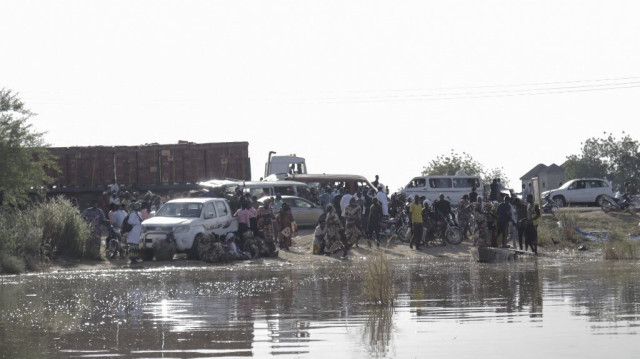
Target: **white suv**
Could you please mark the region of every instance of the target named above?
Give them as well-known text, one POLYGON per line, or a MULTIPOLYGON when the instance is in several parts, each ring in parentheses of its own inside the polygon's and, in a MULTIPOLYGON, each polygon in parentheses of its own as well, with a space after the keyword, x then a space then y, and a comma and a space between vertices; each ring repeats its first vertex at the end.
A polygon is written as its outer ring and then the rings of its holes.
POLYGON ((222 236, 229 232, 235 232, 238 228, 238 223, 236 218, 232 216, 231 210, 227 201, 221 198, 185 198, 168 201, 156 212, 155 216, 142 222, 143 256, 148 257, 152 255, 154 241, 167 239, 171 235, 175 238, 177 251, 186 251, 190 259, 198 259, 197 248, 199 240, 207 234, 212 233, 222 236))
POLYGON ((607 180, 595 178, 583 178, 581 179, 574 179, 567 182, 560 187, 550 191, 546 191, 542 193, 542 197, 546 197, 546 195, 550 193, 550 197, 561 207, 562 207, 570 203, 577 204, 599 204, 601 198, 605 195, 614 196, 613 190, 611 185, 607 180))

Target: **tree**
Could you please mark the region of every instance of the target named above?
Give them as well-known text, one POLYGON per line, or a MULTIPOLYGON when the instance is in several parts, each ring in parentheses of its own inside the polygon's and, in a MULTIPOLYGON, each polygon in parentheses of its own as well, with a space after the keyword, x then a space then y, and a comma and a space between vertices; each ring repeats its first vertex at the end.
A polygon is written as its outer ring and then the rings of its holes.
POLYGON ((621 184, 627 181, 634 183, 636 186, 640 181, 640 154, 639 152, 640 144, 622 131, 623 137, 618 140, 613 134, 604 132, 605 138, 591 138, 586 140, 583 145, 581 154, 568 156, 564 166, 567 178, 596 177, 603 177, 608 179, 617 184, 621 184))
POLYGON ((22 204, 28 198, 28 192, 33 188, 39 188, 52 179, 46 173, 46 167, 55 168, 54 158, 46 149, 42 133, 34 131, 31 125, 26 122, 36 114, 25 108, 24 102, 19 99, 17 94, 5 89, 0 89, 0 198, 4 200, 2 204, 14 206, 22 204))
POLYGON ((484 183, 490 183, 495 178, 500 178, 502 184, 507 188, 509 184, 509 181, 502 168, 495 168, 487 171, 482 164, 472 158, 473 157, 465 152, 463 152, 461 156, 452 149, 450 155, 439 155, 426 166, 423 167, 422 175, 454 175, 460 172, 464 172, 466 175, 479 176, 481 177, 484 183))

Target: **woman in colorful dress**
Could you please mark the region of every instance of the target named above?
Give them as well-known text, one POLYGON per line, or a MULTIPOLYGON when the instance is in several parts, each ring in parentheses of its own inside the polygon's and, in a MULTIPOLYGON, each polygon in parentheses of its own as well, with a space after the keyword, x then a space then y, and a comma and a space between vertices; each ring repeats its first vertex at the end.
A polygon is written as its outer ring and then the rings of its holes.
POLYGON ((275 252, 274 233, 274 228, 273 224, 275 219, 274 213, 271 207, 271 200, 267 198, 264 202, 263 206, 260 207, 257 212, 257 222, 258 230, 262 233, 265 243, 271 252, 275 252))
POLYGON ((289 206, 287 203, 283 203, 281 209, 277 215, 276 220, 278 227, 279 246, 280 248, 288 251, 291 245, 292 229, 292 224, 294 219, 289 206))
POLYGON ((346 248, 342 242, 340 231, 341 231, 342 227, 340 219, 332 204, 327 205, 326 224, 325 230, 326 232, 326 245, 325 254, 330 255, 340 250, 344 251, 343 252, 343 256, 346 256, 346 248))
POLYGON ((361 236, 361 231, 359 225, 361 221, 361 207, 357 205, 357 201, 356 197, 351 197, 348 205, 345 209, 345 225, 346 243, 347 249, 354 245, 357 247, 361 236))

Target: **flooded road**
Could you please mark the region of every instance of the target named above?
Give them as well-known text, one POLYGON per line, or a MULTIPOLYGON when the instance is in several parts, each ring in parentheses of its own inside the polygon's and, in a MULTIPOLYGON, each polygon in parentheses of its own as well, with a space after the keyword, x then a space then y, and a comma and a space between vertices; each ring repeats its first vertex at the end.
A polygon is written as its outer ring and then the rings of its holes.
POLYGON ((415 261, 394 263, 396 306, 390 309, 369 305, 363 291, 364 264, 360 261, 337 261, 329 265, 302 267, 285 263, 267 266, 257 263, 191 268, 161 268, 138 270, 85 271, 0 277, 0 352, 3 357, 38 358, 98 358, 109 357, 154 358, 261 357, 367 358, 371 357, 532 358, 636 358, 640 355, 640 264, 636 262, 567 262, 541 259, 536 262, 481 264, 465 261, 415 261))

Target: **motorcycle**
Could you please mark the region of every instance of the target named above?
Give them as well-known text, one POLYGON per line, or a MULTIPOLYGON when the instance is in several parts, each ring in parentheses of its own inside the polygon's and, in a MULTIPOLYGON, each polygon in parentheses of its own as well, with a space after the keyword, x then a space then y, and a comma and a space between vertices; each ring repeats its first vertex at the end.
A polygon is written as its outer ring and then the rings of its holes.
POLYGON ((461 228, 456 223, 452 215, 450 213, 446 215, 437 214, 432 226, 432 227, 427 230, 427 241, 434 241, 437 237, 443 240, 442 244, 445 245, 444 241, 454 245, 460 244, 464 239, 464 237, 461 228))
POLYGON ((471 205, 468 205, 467 208, 459 209, 458 213, 458 217, 460 221, 459 226, 461 232, 464 239, 472 239, 477 231, 475 217, 474 212, 471 205))
POLYGON ((393 238, 397 238, 403 242, 408 242, 410 238, 408 222, 408 218, 405 212, 403 210, 397 217, 385 218, 380 222, 380 229, 378 233, 374 233, 375 239, 379 241, 387 241, 393 238))
POLYGON ((629 196, 626 198, 615 198, 606 194, 605 196, 601 198, 600 203, 601 208, 605 213, 609 213, 611 211, 628 211, 631 215, 635 215, 636 211, 636 206, 637 196, 629 196))
POLYGON ((559 211, 559 207, 557 203, 552 199, 551 198, 551 194, 549 193, 543 198, 542 209, 543 213, 550 213, 555 217, 559 211))
POLYGON ((127 245, 122 243, 122 236, 119 230, 109 223, 107 224, 108 234, 105 241, 106 245, 105 253, 108 259, 113 259, 119 254, 121 258, 126 258, 128 249, 127 245))

